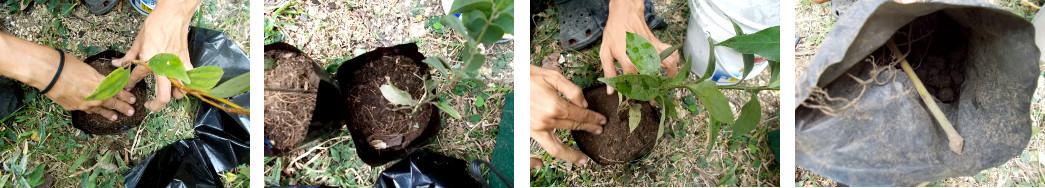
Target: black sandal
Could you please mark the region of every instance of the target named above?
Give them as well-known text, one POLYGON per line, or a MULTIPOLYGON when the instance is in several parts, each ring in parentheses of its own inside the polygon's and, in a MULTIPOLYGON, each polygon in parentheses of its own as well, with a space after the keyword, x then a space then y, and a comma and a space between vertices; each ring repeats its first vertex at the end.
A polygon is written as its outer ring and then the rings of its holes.
MULTIPOLYGON (((559 25, 560 29, 559 38, 564 50, 577 50, 585 48, 595 41, 600 39, 608 17, 608 2, 604 0, 557 0, 555 2, 560 21, 559 25)), ((667 23, 657 15, 652 0, 644 0, 644 16, 650 29, 658 29, 666 27, 667 23)))

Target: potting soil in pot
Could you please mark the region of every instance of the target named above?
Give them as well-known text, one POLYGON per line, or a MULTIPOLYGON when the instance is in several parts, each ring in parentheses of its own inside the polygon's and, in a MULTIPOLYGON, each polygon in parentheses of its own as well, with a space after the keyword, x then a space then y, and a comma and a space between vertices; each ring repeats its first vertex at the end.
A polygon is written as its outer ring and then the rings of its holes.
MULTIPOLYGON (((81 111, 72 111, 72 123, 74 127, 83 131, 89 134, 115 134, 136 127, 141 124, 143 120, 148 113, 144 106, 147 96, 147 84, 142 81, 136 84, 130 91, 137 100, 132 105, 135 112, 132 116, 127 117, 118 112, 118 117, 116 121, 110 121, 110 119, 97 114, 91 114, 81 111)), ((106 51, 85 59, 86 63, 103 75, 107 75, 117 68, 111 64, 112 60, 124 56, 124 54, 114 51, 106 51)))
POLYGON ((571 131, 574 139, 582 152, 586 154, 593 160, 599 164, 607 165, 628 162, 639 159, 649 153, 655 145, 659 123, 660 115, 648 102, 640 101, 636 103, 642 106, 642 117, 638 127, 633 131, 629 131, 629 116, 627 108, 618 108, 618 94, 606 94, 606 86, 602 85, 585 89, 585 99, 589 105, 589 109, 606 116, 607 121, 600 136, 586 131, 571 131))
POLYGON ((265 109, 265 135, 266 142, 274 154, 278 155, 291 150, 303 140, 307 133, 316 104, 317 91, 320 80, 313 70, 313 60, 301 53, 285 50, 270 50, 265 52, 265 57, 275 59, 274 67, 265 70, 265 89, 264 93, 265 109))
POLYGON ((414 100, 419 100, 423 97, 435 97, 433 96, 425 96, 424 80, 422 79, 426 73, 409 57, 398 55, 379 57, 357 69, 352 76, 353 84, 346 91, 348 109, 350 117, 346 119, 352 130, 370 136, 365 139, 371 146, 379 151, 404 149, 414 140, 419 137, 428 125, 434 108, 431 104, 422 104, 415 112, 413 107, 397 106, 384 98, 379 88, 385 84, 390 84, 409 93, 414 100))

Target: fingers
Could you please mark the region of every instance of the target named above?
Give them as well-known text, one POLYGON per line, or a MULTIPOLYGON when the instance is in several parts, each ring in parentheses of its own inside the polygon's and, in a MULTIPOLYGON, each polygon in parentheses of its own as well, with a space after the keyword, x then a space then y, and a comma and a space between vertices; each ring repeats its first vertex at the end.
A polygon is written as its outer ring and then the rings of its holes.
POLYGON ((132 45, 132 46, 122 58, 112 61, 112 65, 119 67, 125 67, 130 64, 129 62, 137 59, 138 56, 141 50, 141 45, 137 44, 139 40, 135 40, 135 41, 132 45))
POLYGON ((125 85, 124 90, 128 90, 132 89, 135 85, 151 73, 147 68, 143 67, 135 67, 132 71, 126 86, 125 85))
POLYGON ((531 131, 531 137, 543 148, 544 148, 547 153, 559 159, 578 165, 584 165, 589 160, 587 156, 579 152, 567 147, 553 135, 551 131, 531 131))
MULTIPOLYGON (((678 72, 678 62, 680 61, 677 49, 676 51, 671 53, 669 56, 661 61, 661 65, 665 68, 668 76, 673 78, 678 72)), ((657 51, 662 51, 672 46, 669 44, 658 41, 656 41, 655 46, 657 47, 657 51)))
POLYGON ((111 109, 115 111, 120 112, 127 116, 129 116, 133 115, 134 111, 133 107, 128 103, 124 101, 114 98, 109 98, 111 99, 104 100, 102 104, 104 108, 111 109))
POLYGON ((621 66, 623 74, 637 74, 638 72, 634 65, 627 56, 626 53, 626 48, 622 47, 620 48, 613 48, 611 52, 613 56, 613 58, 617 60, 621 66))
POLYGON ((184 91, 179 90, 181 89, 176 89, 172 88, 172 97, 175 99, 181 99, 185 96, 184 91))
POLYGON ((582 107, 587 108, 588 105, 585 99, 581 88, 570 81, 560 74, 556 73, 555 75, 544 77, 546 82, 551 85, 552 88, 556 90, 568 99, 572 103, 578 106, 582 107))
POLYGON ((603 132, 602 124, 593 123, 593 122, 578 121, 566 119, 556 119, 551 122, 553 122, 552 126, 557 129, 570 130, 581 130, 589 132, 598 135, 599 135, 603 132))
POLYGON ((539 159, 535 157, 531 157, 530 160, 530 168, 533 169, 535 169, 544 166, 543 162, 539 159))
MULTIPOLYGON (((614 65, 614 59, 607 45, 602 45, 600 48, 600 59, 602 63, 602 66, 604 77, 607 78, 615 77, 617 75, 616 71, 616 67, 614 65)), ((607 89, 607 94, 613 94, 614 91, 612 87, 608 86, 607 89)))
POLYGON ((167 77, 156 76, 156 86, 155 97, 152 101, 148 101, 144 106, 154 112, 161 110, 170 101, 171 93, 171 84, 167 77))
POLYGON ((117 113, 114 111, 107 109, 99 107, 95 107, 84 111, 93 114, 97 114, 107 118, 111 121, 115 121, 117 118, 117 113))
MULTIPOLYGON (((596 124, 600 125, 605 124, 606 120, 605 116, 591 110, 586 109, 575 105, 567 104, 563 104, 556 108, 554 113, 555 119, 567 120, 578 121, 584 123, 596 124)), ((576 130, 575 128, 570 130, 576 130)), ((599 128, 601 131, 601 126, 599 128)))

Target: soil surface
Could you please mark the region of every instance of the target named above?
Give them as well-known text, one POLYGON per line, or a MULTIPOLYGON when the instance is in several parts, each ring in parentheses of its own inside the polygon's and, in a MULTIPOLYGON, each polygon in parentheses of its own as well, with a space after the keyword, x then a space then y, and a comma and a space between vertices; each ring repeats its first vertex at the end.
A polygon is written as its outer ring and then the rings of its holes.
POLYGON ((347 99, 349 116, 346 120, 348 127, 354 131, 367 135, 366 141, 378 151, 390 151, 403 149, 423 133, 428 124, 434 109, 433 105, 423 104, 415 112, 413 108, 394 105, 384 98, 379 88, 383 85, 390 83, 394 86, 409 93, 413 99, 419 101, 424 97, 435 97, 425 95, 423 76, 428 72, 422 72, 415 62, 406 56, 385 56, 373 62, 367 63, 353 73, 354 85, 350 86, 345 94, 347 99))
MULTIPOLYGON (((148 113, 144 106, 147 97, 148 90, 145 82, 138 82, 130 91, 138 100, 133 105, 135 113, 131 116, 127 117, 121 113, 116 121, 112 121, 107 118, 97 114, 89 114, 83 111, 72 111, 72 123, 74 127, 83 131, 89 134, 113 134, 120 133, 125 130, 136 127, 141 124, 148 113)), ((110 54, 100 54, 92 58, 88 58, 89 62, 85 62, 95 69, 102 75, 107 75, 117 68, 111 64, 111 60, 123 56, 123 54, 114 52, 110 54)))
MULTIPOLYGON (((955 102, 960 92, 961 86, 965 79, 965 67, 968 54, 968 30, 957 24, 954 20, 940 12, 931 14, 919 18, 899 30, 902 32, 909 31, 909 37, 907 33, 899 33, 893 37, 895 42, 913 40, 910 46, 900 47, 901 50, 910 49, 910 53, 906 58, 911 64, 917 75, 926 86, 927 90, 936 98, 945 103, 955 102)), ((901 68, 897 65, 897 69, 901 68)))
POLYGON ((572 131, 573 136, 581 150, 597 163, 604 165, 635 161, 648 154, 656 143, 656 137, 658 130, 660 115, 648 102, 638 102, 642 107, 642 120, 634 131, 629 131, 629 116, 627 108, 619 109, 618 104, 619 97, 615 94, 609 95, 605 93, 605 85, 585 90, 585 99, 591 104, 590 109, 607 117, 607 123, 604 125, 602 135, 595 135, 585 131, 572 131))
POLYGON ((265 107, 265 138, 272 149, 273 154, 280 155, 295 148, 306 136, 316 104, 317 91, 320 80, 313 68, 314 61, 307 56, 295 52, 283 50, 272 50, 265 53, 265 57, 275 59, 275 66, 270 69, 265 70, 265 89, 264 93, 265 107))

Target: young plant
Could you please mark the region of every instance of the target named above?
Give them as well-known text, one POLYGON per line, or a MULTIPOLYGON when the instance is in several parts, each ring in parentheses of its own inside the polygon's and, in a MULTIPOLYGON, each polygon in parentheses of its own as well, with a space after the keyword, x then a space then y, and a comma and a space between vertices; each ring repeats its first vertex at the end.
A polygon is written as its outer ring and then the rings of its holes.
MULTIPOLYGON (((705 74, 695 81, 687 82, 691 66, 691 60, 686 59, 680 72, 674 77, 661 76, 660 62, 681 46, 674 46, 658 54, 655 48, 642 36, 632 33, 626 33, 627 54, 640 74, 625 74, 610 78, 597 79, 616 89, 620 94, 628 97, 630 102, 621 103, 632 103, 642 101, 654 101, 660 106, 662 113, 657 135, 658 139, 662 136, 666 117, 678 117, 674 107, 675 103, 670 94, 675 89, 687 89, 697 96, 711 117, 712 140, 714 140, 722 123, 729 124, 735 134, 745 134, 754 129, 761 119, 761 107, 756 94, 763 90, 779 90, 779 26, 771 27, 752 34, 743 34, 739 27, 734 22, 734 28, 738 35, 725 41, 715 44, 711 44, 711 54, 705 74), (708 81, 715 69, 714 46, 726 46, 744 54, 744 61, 745 67, 743 77, 745 78, 754 65, 754 55, 759 55, 768 60, 772 69, 770 85, 753 87, 737 86, 718 86, 714 81, 708 81), (725 95, 720 90, 723 89, 743 90, 751 93, 751 99, 743 106, 739 118, 735 119, 725 95)), ((637 126, 637 120, 641 119, 641 110, 636 110, 633 104, 622 104, 620 110, 629 110, 629 128, 633 131, 637 126)))
MULTIPOLYGON (((228 80, 221 85, 217 85, 223 74, 223 70, 216 66, 204 66, 186 71, 181 60, 175 54, 163 53, 153 56, 148 62, 135 60, 131 62, 139 67, 143 67, 158 75, 167 77, 174 86, 186 94, 194 96, 209 104, 225 111, 250 116, 250 111, 225 99, 246 92, 249 88, 249 72, 228 80), (217 105, 216 101, 228 106, 217 105)), ((85 101, 104 100, 115 96, 128 83, 130 74, 129 70, 120 67, 110 73, 98 86, 95 91, 84 99, 85 101)))
MULTIPOLYGON (((478 69, 486 62, 486 57, 482 52, 480 44, 488 46, 498 41, 507 33, 513 33, 514 25, 514 0, 455 0, 450 9, 449 14, 440 18, 440 27, 447 26, 456 30, 458 34, 465 39, 465 44, 458 56, 461 63, 458 68, 453 68, 443 57, 430 57, 422 61, 435 68, 442 74, 447 76, 447 80, 438 80, 435 83, 425 91, 434 89, 435 85, 443 83, 464 84, 465 80, 476 83, 483 83, 478 78, 478 69), (460 14, 460 18, 453 15, 460 14)), ((441 110, 449 114, 457 120, 462 116, 445 101, 432 102, 441 110)))

